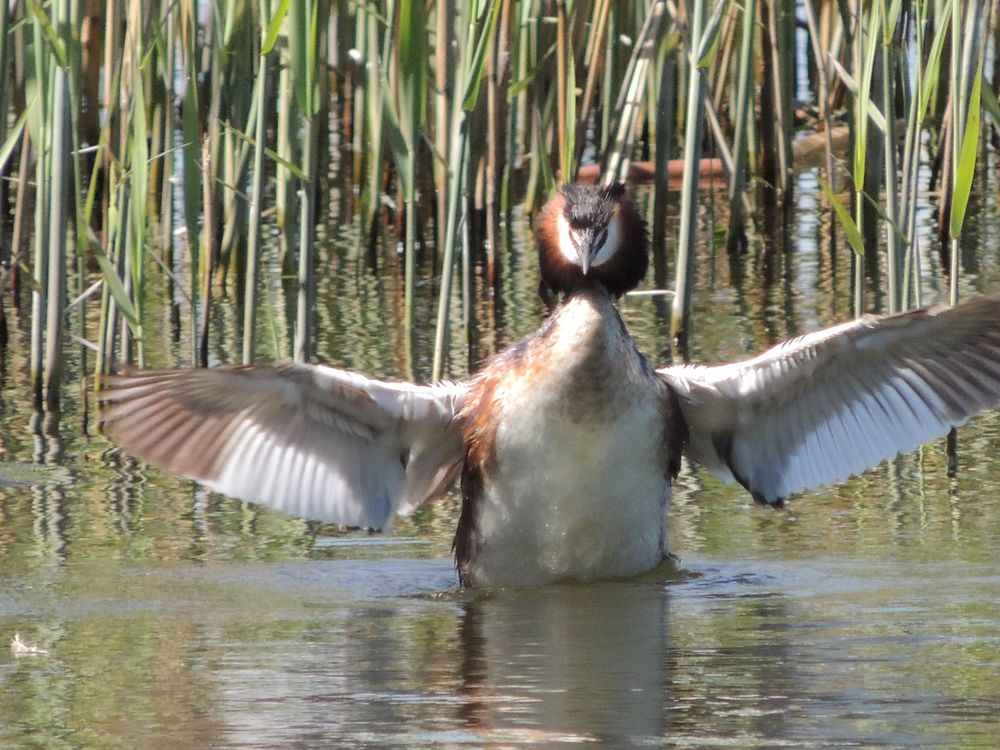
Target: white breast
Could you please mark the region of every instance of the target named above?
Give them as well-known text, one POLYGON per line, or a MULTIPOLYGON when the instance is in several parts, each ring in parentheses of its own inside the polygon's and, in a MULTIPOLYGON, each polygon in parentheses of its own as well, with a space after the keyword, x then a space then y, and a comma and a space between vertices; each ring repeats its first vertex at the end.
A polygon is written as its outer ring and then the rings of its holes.
POLYGON ((534 585, 565 578, 588 580, 633 575, 656 566, 665 556, 665 516, 670 498, 663 445, 664 421, 657 382, 643 369, 630 341, 622 336, 613 312, 584 300, 574 300, 562 309, 553 335, 546 341, 545 365, 532 367, 532 377, 505 380, 497 402, 502 406, 495 447, 496 462, 476 506, 481 546, 470 573, 477 586, 534 585))

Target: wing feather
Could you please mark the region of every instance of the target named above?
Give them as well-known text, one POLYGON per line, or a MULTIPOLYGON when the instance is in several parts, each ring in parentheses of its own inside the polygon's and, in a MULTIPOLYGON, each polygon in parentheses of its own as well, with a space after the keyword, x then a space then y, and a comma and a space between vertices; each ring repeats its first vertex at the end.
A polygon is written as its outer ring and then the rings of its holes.
POLYGON ((759 501, 776 503, 801 490, 837 481, 943 434, 972 415, 1000 403, 1000 297, 983 297, 956 308, 932 308, 885 317, 867 317, 785 342, 751 360, 715 367, 682 365, 658 371, 676 393, 689 429, 688 455, 724 479, 740 480, 759 501))
POLYGON ((463 455, 460 424, 456 416, 466 393, 464 384, 425 386, 375 381, 354 373, 312 365, 288 364, 189 370, 143 371, 108 377, 106 389, 99 393, 104 431, 131 454, 174 473, 196 479, 215 491, 245 500, 263 503, 294 515, 376 529, 386 527, 396 513, 404 514, 444 492, 455 478, 463 455))

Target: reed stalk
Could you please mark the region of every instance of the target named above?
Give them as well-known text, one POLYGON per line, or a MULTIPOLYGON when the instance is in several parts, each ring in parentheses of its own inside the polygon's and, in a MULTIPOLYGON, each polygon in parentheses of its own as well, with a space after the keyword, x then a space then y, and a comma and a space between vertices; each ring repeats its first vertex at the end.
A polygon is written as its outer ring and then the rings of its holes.
POLYGON ((666 283, 665 253, 668 182, 668 166, 675 140, 675 85, 677 70, 676 41, 664 33, 661 26, 660 76, 656 114, 658 122, 656 131, 654 177, 654 203, 651 229, 654 257, 656 264, 656 283, 659 287, 666 283))
MULTIPOLYGON (((219 159, 222 173, 221 192, 221 236, 219 240, 218 255, 222 284, 227 280, 235 256, 235 276, 245 290, 246 251, 249 204, 241 189, 247 179, 246 174, 252 150, 251 140, 244 136, 255 129, 257 100, 252 92, 245 94, 240 90, 247 80, 255 79, 254 57, 258 53, 251 27, 251 3, 227 0, 224 9, 220 42, 215 46, 224 59, 218 75, 226 95, 219 98, 225 109, 220 115, 220 124, 225 121, 231 125, 222 131, 219 143, 219 159), (235 126, 243 127, 242 131, 234 130, 235 126)), ((267 30, 267 23, 259 22, 256 37, 260 38, 259 28, 267 30)), ((259 82, 254 80, 254 89, 259 82)))
POLYGON ((182 141, 182 195, 185 231, 184 235, 189 265, 189 295, 191 310, 191 320, 188 328, 190 360, 195 363, 198 359, 197 346, 198 316, 201 310, 201 295, 198 281, 201 262, 199 207, 202 201, 201 146, 200 122, 201 118, 201 106, 198 83, 199 75, 197 37, 197 6, 194 0, 181 0, 179 31, 181 39, 181 63, 184 79, 184 92, 181 105, 182 115, 181 131, 182 141))
POLYGON ((632 55, 627 66, 620 97, 616 105, 613 117, 614 140, 607 153, 601 181, 605 185, 624 179, 627 174, 632 149, 643 102, 643 91, 665 7, 664 0, 655 0, 650 6, 642 28, 635 42, 632 55))
POLYGON ((224 206, 224 198, 221 187, 225 179, 225 152, 223 148, 222 115, 222 100, 225 89, 224 82, 225 57, 223 48, 225 18, 217 9, 203 21, 203 47, 201 51, 201 80, 207 82, 208 94, 203 102, 200 138, 201 205, 200 262, 198 271, 202 292, 202 308, 198 324, 198 360, 200 366, 207 366, 207 338, 212 307, 210 292, 215 271, 220 267, 221 243, 219 233, 224 206))
MULTIPOLYGON (((162 95, 165 99, 161 108, 164 150, 159 210, 160 224, 159 245, 166 267, 173 272, 178 264, 175 254, 174 234, 175 180, 174 135, 176 115, 177 44, 166 44, 162 60, 161 72, 162 80, 162 95)), ((173 335, 179 337, 180 323, 180 313, 177 298, 186 294, 183 286, 170 272, 167 285, 171 312, 173 335)), ((160 17, 165 39, 172 40, 177 38, 178 14, 168 6, 160 6, 160 17)))
POLYGON ((462 196, 466 175, 469 120, 468 113, 474 110, 479 98, 480 82, 485 63, 486 52, 493 43, 502 0, 493 0, 483 8, 482 18, 469 14, 455 78, 458 96, 453 99, 450 123, 447 196, 448 206, 445 242, 442 258, 431 376, 432 383, 444 377, 446 351, 449 333, 449 313, 457 236, 462 220, 462 196))
MULTIPOLYGON (((20 153, 16 197, 15 195, 13 225, 11 234, 10 269, 10 288, 12 301, 18 305, 20 288, 20 274, 29 222, 28 209, 30 180, 26 178, 29 173, 29 160, 32 152, 30 130, 25 126, 20 141, 20 153)), ((25 110, 25 115, 31 113, 35 105, 31 104, 25 110)))
POLYGON ((506 141, 505 127, 507 120, 505 90, 507 85, 509 24, 512 0, 501 0, 499 30, 491 42, 486 62, 487 92, 487 147, 485 189, 487 280, 490 290, 498 289, 498 250, 500 243, 500 220, 501 216, 500 193, 502 176, 507 167, 504 145, 506 141))
POLYGON ((526 149, 528 153, 528 171, 525 181, 523 203, 529 209, 539 203, 539 194, 542 190, 543 174, 549 170, 550 164, 544 145, 541 122, 543 115, 536 104, 546 107, 553 99, 552 95, 541 97, 540 86, 536 81, 540 67, 540 33, 537 9, 540 0, 523 1, 520 25, 522 32, 519 36, 519 61, 518 80, 515 86, 518 92, 516 102, 526 149))
MULTIPOLYGON (((146 82, 141 60, 138 54, 131 56, 132 74, 131 112, 128 119, 129 131, 126 142, 128 148, 127 165, 130 173, 128 182, 130 193, 130 231, 127 237, 128 255, 132 269, 133 299, 137 315, 133 331, 136 341, 136 359, 139 366, 144 367, 146 363, 145 316, 146 249, 148 221, 149 172, 148 117, 146 82)), ((132 0, 129 10, 129 32, 136 40, 131 46, 136 54, 143 49, 142 38, 144 24, 142 0, 132 0)))
POLYGON ((290 275, 296 233, 293 218, 297 209, 296 193, 294 187, 296 179, 289 165, 299 162, 296 150, 297 145, 293 135, 297 127, 299 112, 294 92, 293 75, 290 65, 284 64, 279 69, 277 91, 276 151, 281 161, 276 168, 275 187, 275 204, 276 222, 280 231, 279 236, 281 254, 285 273, 290 275))
POLYGON ((364 147, 359 147, 358 152, 363 154, 362 162, 365 166, 365 176, 360 200, 362 223, 370 251, 374 257, 376 230, 375 221, 378 213, 382 191, 383 161, 383 117, 384 101, 378 29, 380 20, 366 10, 358 9, 359 56, 363 67, 362 83, 358 92, 364 96, 362 109, 364 114, 361 124, 361 137, 364 147))
POLYGON ((212 181, 207 177, 214 173, 214 161, 210 135, 206 134, 202 139, 201 159, 202 185, 202 226, 200 244, 200 256, 202 263, 197 274, 201 282, 201 301, 203 306, 198 322, 196 365, 200 367, 208 367, 209 345, 209 332, 213 305, 212 290, 212 282, 216 261, 215 238, 215 198, 212 181))
MULTIPOLYGON (((964 104, 961 94, 960 75, 960 51, 962 47, 961 33, 962 25, 962 3, 955 1, 951 6, 950 29, 950 51, 948 77, 948 113, 947 126, 948 138, 947 167, 942 179, 943 187, 942 193, 943 213, 946 217, 950 217, 953 207, 957 168, 961 148, 964 104)), ((950 231, 948 236, 942 238, 948 245, 949 298, 950 304, 955 305, 959 300, 958 280, 959 272, 959 249, 958 238, 950 236, 950 231)), ((948 224, 950 229, 951 223, 949 219, 948 224)))
POLYGON ((315 198, 318 124, 316 118, 320 108, 317 96, 317 66, 319 43, 318 34, 319 0, 309 0, 303 3, 292 3, 288 11, 289 35, 289 48, 295 86, 295 96, 302 119, 300 127, 301 172, 305 176, 299 180, 298 198, 299 202, 296 320, 293 356, 296 362, 307 361, 311 355, 313 318, 315 293, 314 257, 315 237, 315 198))
POLYGON ((567 0, 556 0, 556 37, 557 133, 560 158, 560 172, 564 181, 571 181, 575 173, 576 135, 575 129, 576 111, 576 67, 573 53, 567 0))
POLYGON ((62 346, 63 320, 66 293, 67 247, 66 231, 71 165, 69 123, 70 117, 68 57, 69 0, 58 0, 53 7, 52 23, 59 38, 51 40, 53 45, 61 45, 61 53, 57 51, 50 67, 51 99, 51 125, 48 129, 48 165, 45 173, 46 181, 38 183, 40 189, 47 189, 48 225, 47 270, 45 328, 44 398, 47 406, 52 412, 58 408, 60 377, 62 369, 62 346))
POLYGON ((938 77, 938 71, 947 25, 939 23, 929 49, 925 44, 930 18, 928 2, 917 0, 914 10, 914 30, 916 67, 914 71, 914 89, 909 99, 904 144, 902 173, 903 199, 900 203, 900 226, 905 234, 904 287, 902 293, 904 307, 911 299, 914 305, 919 306, 921 294, 916 228, 916 214, 918 194, 918 177, 920 162, 920 148, 929 101, 938 77))
POLYGON ((896 66, 895 51, 899 44, 897 29, 900 5, 897 1, 887 10, 884 0, 880 0, 883 6, 880 14, 882 30, 882 42, 880 50, 882 88, 881 93, 881 104, 886 126, 883 136, 884 178, 884 217, 887 259, 889 311, 893 315, 903 309, 903 274, 904 270, 903 253, 898 229, 899 209, 898 174, 896 160, 895 93, 892 85, 896 66))
MULTIPOLYGON (((74 253, 74 276, 75 282, 72 293, 79 308, 76 313, 77 323, 77 332, 74 337, 81 344, 78 350, 81 370, 84 374, 80 384, 86 383, 88 371, 87 306, 88 298, 85 292, 87 270, 86 265, 88 238, 88 214, 85 202, 83 148, 82 137, 83 127, 81 119, 83 77, 81 40, 79 34, 82 25, 81 0, 70 0, 67 32, 69 69, 68 73, 70 120, 69 134, 71 159, 72 202, 74 253)), ((88 420, 88 400, 84 388, 82 415, 85 427, 88 420)), ((68 305, 63 315, 70 309, 68 305)))
MULTIPOLYGON (((24 260, 29 217, 28 198, 29 173, 28 158, 31 152, 30 131, 28 125, 29 115, 33 115, 35 103, 27 99, 26 71, 28 55, 26 47, 27 30, 25 24, 16 24, 16 18, 11 18, 13 25, 8 34, 9 50, 9 77, 10 85, 5 87, 3 99, 13 109, 21 108, 22 113, 19 121, 23 130, 18 145, 9 133, 4 146, 5 150, 10 149, 10 154, 6 159, 11 167, 18 162, 12 224, 9 255, 10 261, 9 283, 11 301, 19 310, 21 270, 24 260)), ((5 179, 0 186, 0 196, 4 196, 3 189, 12 183, 5 179)))
MULTIPOLYGON (((960 241, 970 194, 980 144, 981 90, 983 70, 983 48, 979 36, 983 7, 980 3, 963 4, 957 1, 952 3, 951 9, 950 112, 951 165, 950 196, 948 215, 949 271, 949 303, 955 306, 959 301, 960 241)), ((946 449, 948 474, 953 477, 957 470, 957 430, 953 427, 947 437, 946 449)))
POLYGON ((109 160, 110 167, 106 176, 108 180, 108 201, 105 215, 106 225, 106 249, 95 249, 96 259, 101 266, 104 279, 102 294, 97 356, 100 369, 98 374, 112 371, 115 357, 115 344, 120 317, 134 318, 134 311, 126 284, 128 277, 123 278, 124 254, 122 247, 123 225, 123 212, 120 208, 122 202, 127 203, 127 194, 121 184, 119 164, 109 160))
MULTIPOLYGON (((736 91, 733 154, 733 167, 730 174, 729 187, 729 203, 730 217, 727 243, 731 252, 745 244, 745 214, 743 209, 747 178, 749 129, 752 122, 750 115, 753 102, 753 54, 755 38, 756 0, 745 0, 743 7, 736 91)), ((806 5, 811 6, 811 0, 807 0, 806 5)))
POLYGON ((603 73, 603 61, 605 57, 608 34, 609 17, 612 4, 612 0, 596 0, 593 12, 593 21, 591 25, 591 31, 584 54, 586 76, 577 119, 577 128, 578 132, 584 132, 587 118, 592 110, 595 93, 603 73))
MULTIPOLYGON (((8 81, 9 73, 8 59, 10 52, 10 44, 8 38, 10 11, 8 3, 4 2, 0 4, 0 214, 7 211, 9 164, 19 133, 8 133, 8 112, 12 105, 8 81)), ((11 254, 4 231, 0 231, 0 264, 9 263, 11 254)), ((3 291, 0 287, 0 336, 6 336, 6 320, 3 309, 3 291)), ((0 270, 0 284, 6 280, 6 273, 0 270)))
POLYGON ((870 98, 877 43, 879 37, 877 24, 881 7, 879 3, 872 4, 867 27, 863 22, 864 13, 860 0, 855 0, 854 8, 856 23, 853 41, 854 68, 857 79, 856 100, 854 110, 853 176, 855 196, 854 209, 854 219, 858 234, 862 239, 852 259, 853 267, 853 305, 855 317, 859 317, 864 314, 865 266, 862 252, 867 224, 864 220, 867 210, 865 199, 866 184, 869 173, 868 157, 870 142, 869 127, 870 111, 873 107, 870 98))
POLYGON ((693 0, 690 27, 691 48, 689 52, 689 69, 684 151, 684 166, 681 190, 680 223, 678 243, 675 290, 671 319, 671 335, 677 342, 682 355, 686 356, 689 319, 690 315, 696 240, 697 207, 700 170, 699 164, 703 133, 702 126, 705 103, 706 76, 698 54, 701 50, 707 5, 706 0, 693 0))
MULTIPOLYGON (((825 141, 825 154, 824 168, 826 181, 832 191, 836 194, 838 177, 834 164, 834 150, 832 141, 833 121, 831 109, 831 87, 832 67, 829 60, 831 49, 825 44, 826 38, 821 35, 819 22, 817 20, 813 0, 805 0, 804 5, 810 42, 816 69, 818 87, 817 100, 819 115, 823 122, 823 129, 825 141)), ((737 135, 741 129, 736 127, 737 135)))
MULTIPOLYGON (((599 109, 601 113, 596 141, 599 145, 598 150, 602 153, 607 149, 611 133, 611 119, 614 109, 615 98, 619 90, 616 85, 620 77, 619 62, 622 52, 620 45, 614 44, 605 44, 603 59, 599 109)), ((620 39, 623 24, 621 18, 622 14, 620 4, 614 11, 609 14, 607 35, 609 39, 620 39)))
MULTIPOLYGON (((391 121, 390 140, 401 184, 405 206, 404 267, 404 324, 407 337, 411 335, 416 321, 414 317, 416 272, 417 186, 417 153, 422 132, 427 94, 427 59, 423 7, 417 0, 400 0, 398 8, 398 86, 395 107, 388 107, 388 113, 395 116, 391 121)), ((407 345, 407 354, 411 356, 411 347, 407 345)))
POLYGON ((796 30, 797 26, 796 11, 796 0, 776 0, 777 9, 771 19, 775 24, 780 46, 774 51, 787 50, 786 54, 780 54, 774 69, 778 76, 779 95, 777 101, 779 108, 776 113, 776 118, 779 124, 779 154, 783 168, 781 183, 780 182, 784 207, 790 205, 794 197, 793 163, 793 151, 792 147, 794 110, 796 99, 796 65, 797 53, 796 30))
POLYGON ((763 180, 772 194, 775 204, 787 205, 791 198, 790 168, 791 146, 789 127, 791 93, 789 89, 795 78, 787 76, 787 54, 783 54, 783 50, 793 50, 794 45, 787 31, 787 14, 784 0, 763 0, 758 6, 761 12, 761 48, 762 64, 761 105, 762 111, 773 114, 761 118, 760 133, 763 150, 761 167, 763 180))
POLYGON ((960 241, 980 147, 981 101, 984 46, 981 41, 984 6, 978 2, 965 5, 965 19, 961 17, 962 3, 954 2, 952 6, 951 122, 952 162, 952 198, 949 219, 950 269, 950 301, 953 305, 959 302, 960 241))
POLYGON ((281 2, 278 11, 272 16, 270 0, 259 0, 260 28, 260 47, 258 51, 258 69, 254 92, 255 118, 253 132, 253 164, 247 234, 247 247, 245 263, 244 311, 242 349, 242 363, 249 364, 253 359, 254 341, 256 325, 258 274, 260 259, 261 229, 260 225, 261 207, 264 197, 264 155, 267 136, 266 103, 269 90, 271 59, 288 6, 287 2, 281 2))
POLYGON ((26 80, 26 84, 35 88, 34 104, 29 120, 31 142, 36 151, 35 173, 34 254, 30 356, 31 386, 37 408, 41 406, 43 398, 43 376, 49 272, 48 267, 51 256, 48 252, 48 204, 51 194, 48 188, 48 162, 50 151, 50 126, 51 90, 49 82, 49 69, 52 65, 43 40, 43 25, 49 23, 37 17, 44 12, 37 5, 36 19, 31 28, 32 34, 31 51, 34 63, 34 78, 26 80))
MULTIPOLYGON (((448 164, 447 160, 449 128, 450 95, 452 84, 452 62, 451 45, 440 43, 452 36, 454 9, 454 0, 441 0, 436 3, 434 59, 434 105, 435 109, 434 126, 434 184, 439 187, 447 184, 448 174, 448 164)), ((448 215, 448 199, 439 195, 436 201, 436 253, 440 253, 445 244, 448 215)))

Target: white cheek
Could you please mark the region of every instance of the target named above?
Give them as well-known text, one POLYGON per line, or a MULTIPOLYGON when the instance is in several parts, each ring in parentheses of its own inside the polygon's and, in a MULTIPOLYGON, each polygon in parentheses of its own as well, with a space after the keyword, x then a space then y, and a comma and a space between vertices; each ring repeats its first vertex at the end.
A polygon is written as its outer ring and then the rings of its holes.
POLYGON ((575 265, 579 265, 580 261, 574 244, 571 238, 571 231, 568 220, 560 213, 557 218, 558 243, 560 252, 565 259, 575 265))
POLYGON ((600 266, 611 258, 614 254, 618 247, 619 241, 619 220, 617 216, 614 216, 609 223, 607 231, 607 237, 599 252, 590 264, 594 267, 600 266))

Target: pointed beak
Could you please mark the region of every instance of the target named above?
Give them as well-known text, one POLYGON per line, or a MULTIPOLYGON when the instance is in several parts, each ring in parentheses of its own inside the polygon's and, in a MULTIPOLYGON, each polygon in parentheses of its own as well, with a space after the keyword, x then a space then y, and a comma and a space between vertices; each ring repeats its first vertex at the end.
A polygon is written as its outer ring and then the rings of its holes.
POLYGON ((592 232, 586 231, 580 233, 576 247, 577 252, 582 273, 585 277, 588 274, 594 252, 594 244, 595 238, 592 232))

